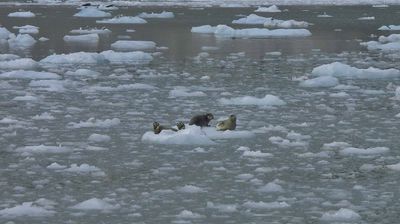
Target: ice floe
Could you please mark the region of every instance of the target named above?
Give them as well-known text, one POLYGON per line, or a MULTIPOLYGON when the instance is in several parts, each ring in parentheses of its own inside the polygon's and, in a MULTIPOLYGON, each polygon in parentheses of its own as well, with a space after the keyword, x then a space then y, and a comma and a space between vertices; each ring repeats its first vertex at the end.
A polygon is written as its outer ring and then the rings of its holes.
POLYGON ((277 106, 286 105, 286 102, 285 102, 278 97, 273 95, 268 94, 263 97, 264 98, 260 98, 249 96, 238 97, 227 99, 228 98, 223 98, 218 101, 222 104, 231 105, 249 105, 268 106, 277 106))
POLYGON ((238 29, 234 29, 228 26, 224 25, 213 26, 207 25, 203 25, 205 26, 193 27, 190 32, 197 33, 204 33, 213 34, 218 37, 235 38, 266 38, 289 37, 304 37, 311 36, 311 32, 306 29, 277 29, 271 30, 264 28, 256 28, 238 29))
POLYGON ((143 41, 119 40, 111 44, 111 49, 115 50, 116 51, 126 51, 145 50, 151 50, 155 49, 156 45, 156 43, 152 41, 143 41))
POLYGON ((36 202, 24 202, 20 205, 17 205, 13 207, 0 210, 0 216, 9 218, 22 217, 24 216, 33 217, 53 216, 56 212, 52 210, 48 209, 47 209, 43 206, 38 205, 36 202))
POLYGON ((400 25, 386 25, 388 26, 384 25, 386 26, 382 26, 378 28, 378 30, 389 31, 395 31, 400 30, 400 25))
POLYGON ((54 154, 61 153, 65 153, 73 151, 74 150, 68 147, 58 146, 39 145, 34 145, 36 146, 27 146, 19 147, 15 149, 15 152, 22 153, 27 153, 31 154, 36 153, 56 153, 54 154))
POLYGON ((2 73, 0 75, 0 79, 61 79, 61 78, 58 74, 49 72, 43 72, 31 71, 19 70, 15 70, 17 71, 13 71, 2 73))
POLYGON ((102 91, 108 92, 117 91, 138 90, 153 90, 158 88, 153 86, 152 85, 140 83, 135 83, 133 84, 124 84, 113 87, 114 86, 94 86, 90 87, 84 91, 89 93, 91 92, 102 91))
POLYGON ((98 20, 97 19, 96 23, 103 24, 143 24, 147 23, 147 21, 139 17, 126 16, 123 16, 119 17, 115 17, 110 19, 98 20))
POLYGON ((233 24, 251 24, 253 25, 258 24, 266 26, 264 27, 275 28, 305 28, 309 26, 309 23, 303 21, 289 20, 283 20, 275 19, 271 17, 268 18, 256 15, 257 14, 250 14, 249 16, 239 19, 232 21, 233 24))
POLYGON ((244 203, 243 202, 243 207, 250 209, 261 210, 277 209, 281 209, 290 207, 290 205, 288 203, 284 202, 276 202, 278 201, 272 202, 261 202, 263 201, 257 202, 252 201, 248 201, 244 203))
POLYGON ((255 12, 265 12, 274 13, 281 12, 281 11, 276 5, 272 5, 268 7, 261 7, 261 6, 256 9, 255 12))
POLYGON ((27 18, 31 18, 35 17, 35 14, 29 11, 18 11, 20 12, 16 12, 10 13, 9 12, 8 17, 16 17, 27 18))
POLYGON ((67 76, 71 76, 91 78, 96 78, 100 76, 101 74, 98 72, 92 70, 86 69, 78 69, 75 71, 68 71, 64 74, 67 76))
POLYGON ((164 11, 160 13, 148 13, 144 12, 139 14, 138 17, 145 18, 157 18, 161 19, 174 18, 175 16, 173 12, 170 12, 164 11))
POLYGON ((33 37, 28 34, 18 34, 17 36, 13 35, 10 35, 10 39, 9 37, 8 42, 10 48, 30 48, 37 42, 33 37))
POLYGON ((95 166, 89 165, 85 163, 84 163, 80 165, 74 164, 70 164, 72 165, 68 168, 59 171, 63 172, 67 172, 81 174, 90 174, 94 176, 105 176, 105 174, 102 170, 95 166))
POLYGON ((284 190, 281 185, 278 184, 274 182, 271 182, 257 189, 258 192, 265 193, 273 193, 284 192, 284 190))
POLYGON ((3 70, 33 70, 38 68, 39 66, 39 64, 35 61, 29 58, 21 58, 19 59, 3 61, 0 60, 0 69, 3 70))
POLYGON ((29 84, 30 87, 35 87, 41 90, 52 92, 63 92, 67 89, 64 88, 65 81, 63 80, 32 80, 29 84))
POLYGON ((95 134, 91 134, 88 138, 89 141, 94 142, 109 142, 111 139, 111 137, 107 135, 98 134, 94 133, 95 134))
POLYGON ((90 7, 89 8, 85 8, 83 9, 79 12, 73 15, 76 17, 87 17, 94 18, 107 17, 111 17, 111 14, 107 12, 102 11, 96 8, 90 7))
POLYGON ((31 118, 34 120, 53 120, 56 118, 50 114, 51 113, 45 112, 39 115, 36 115, 31 118))
POLYGON ((321 76, 323 77, 319 77, 311 79, 306 80, 301 82, 300 85, 302 87, 312 88, 323 87, 333 87, 338 85, 339 84, 339 80, 337 78, 330 76, 321 76))
POLYGON ((343 155, 358 155, 362 156, 367 155, 377 155, 389 152, 390 150, 390 149, 386 147, 382 147, 366 148, 367 149, 361 148, 350 147, 340 150, 340 154, 343 155))
POLYGON ((387 36, 380 36, 378 40, 379 41, 371 41, 359 43, 363 46, 366 46, 368 50, 379 50, 385 52, 398 52, 400 49, 400 34, 393 34, 386 37, 387 36))
POLYGON ((79 43, 92 45, 96 45, 98 44, 100 39, 98 34, 92 33, 92 34, 74 35, 75 36, 68 35, 64 36, 63 39, 65 42, 72 43, 79 43))
POLYGON ((184 87, 175 87, 174 89, 169 92, 169 97, 173 98, 184 97, 203 97, 207 96, 204 92, 200 91, 196 91, 190 92, 190 90, 188 88, 184 87))
POLYGON ((122 64, 126 63, 137 64, 147 64, 154 59, 149 53, 139 51, 129 52, 117 52, 110 50, 107 51, 104 51, 100 53, 81 52, 77 52, 68 54, 58 54, 51 55, 41 60, 40 62, 49 66, 53 66, 59 64, 98 64, 103 63, 107 61, 113 64, 122 64))
POLYGON ((18 29, 18 32, 21 34, 38 34, 39 32, 39 27, 30 25, 27 25, 23 26, 13 26, 13 29, 18 29))
POLYGON ((197 193, 201 193, 206 191, 201 188, 196 186, 190 185, 186 185, 182 187, 179 187, 177 190, 177 191, 183 193, 192 193, 190 194, 197 193))
POLYGON ((121 124, 120 123, 120 119, 116 118, 101 120, 93 118, 90 118, 86 121, 81 121, 78 123, 70 122, 68 125, 68 127, 73 128, 89 128, 96 127, 103 128, 107 128, 121 124))
POLYGON ((311 74, 317 76, 330 76, 347 78, 366 79, 383 79, 400 77, 400 71, 396 69, 390 68, 392 69, 380 69, 372 67, 365 69, 361 69, 354 67, 338 62, 333 62, 333 63, 321 65, 313 69, 311 74))
POLYGON ((369 16, 371 17, 359 17, 358 20, 375 20, 375 17, 373 16, 369 16))
POLYGON ((97 28, 85 29, 80 28, 78 29, 74 29, 69 32, 72 34, 111 34, 112 32, 112 31, 106 28, 98 29, 97 28))
POLYGON ((111 210, 120 208, 120 205, 116 204, 115 205, 111 204, 105 200, 100 199, 96 198, 92 198, 85 201, 79 203, 71 207, 72 209, 83 210, 111 210))
POLYGON ((337 211, 329 212, 324 213, 321 218, 322 221, 337 222, 352 222, 361 219, 361 216, 353 210, 345 208, 341 208, 337 211))
POLYGON ((0 27, 0 40, 5 40, 9 38, 10 34, 12 34, 9 30, 4 27, 0 27))
POLYGON ((180 219, 199 219, 204 217, 204 216, 197 213, 195 213, 191 211, 187 210, 184 210, 180 212, 176 217, 180 219))

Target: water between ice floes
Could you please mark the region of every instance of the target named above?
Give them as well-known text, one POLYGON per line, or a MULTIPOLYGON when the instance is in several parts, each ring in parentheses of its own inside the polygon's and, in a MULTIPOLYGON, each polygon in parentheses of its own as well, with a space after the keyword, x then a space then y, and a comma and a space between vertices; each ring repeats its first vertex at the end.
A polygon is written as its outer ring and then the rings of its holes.
MULTIPOLYGON (((390 35, 392 31, 378 31, 381 26, 398 25, 391 15, 400 11, 399 7, 378 8, 362 7, 282 7, 282 12, 272 15, 278 19, 304 21, 314 24, 308 27, 313 36, 281 39, 241 39, 219 38, 213 35, 190 33, 191 27, 224 24, 239 30, 250 26, 232 26, 231 21, 252 14, 256 8, 214 8, 201 10, 180 8, 162 9, 175 14, 172 18, 148 19, 145 25, 95 24, 98 19, 73 17, 79 10, 74 7, 48 7, 25 8, 35 14, 34 18, 6 17, 10 13, 18 11, 17 7, 0 7, 1 22, 9 31, 17 33, 13 26, 33 25, 39 27, 39 34, 32 36, 37 40, 42 36, 50 40, 37 42, 31 47, 1 47, 0 78, 0 222, 65 223, 244 223, 394 223, 398 222, 400 157, 399 150, 400 102, 395 94, 399 80, 398 54, 369 50, 359 42, 377 40, 378 35, 390 35), (150 132, 152 121, 173 125, 178 121, 188 122, 191 116, 201 112, 212 112, 217 120, 234 113, 238 118, 237 132, 220 134, 210 129, 191 128, 180 133, 166 132, 158 137, 150 132), (119 40, 153 41, 156 45, 144 50, 154 54, 141 56, 145 64, 131 62, 139 55, 112 53, 109 46, 119 40), (104 27, 110 30, 101 34, 95 45, 64 41, 63 37, 80 28, 104 27), (91 54, 74 54, 72 58, 58 55, 90 50, 91 54), (58 63, 64 60, 75 63, 68 65, 58 63), (376 78, 390 69, 390 75, 376 78), (41 60, 54 53, 59 54, 49 59, 41 60), (357 20, 369 16, 376 20, 357 20), (94 60, 89 64, 83 64, 81 60, 94 60), (330 72, 321 74, 321 67, 330 72), (326 14, 333 17, 317 17, 326 14)), ((159 8, 128 8, 108 12, 113 15, 135 16, 143 12, 162 12, 159 8)))

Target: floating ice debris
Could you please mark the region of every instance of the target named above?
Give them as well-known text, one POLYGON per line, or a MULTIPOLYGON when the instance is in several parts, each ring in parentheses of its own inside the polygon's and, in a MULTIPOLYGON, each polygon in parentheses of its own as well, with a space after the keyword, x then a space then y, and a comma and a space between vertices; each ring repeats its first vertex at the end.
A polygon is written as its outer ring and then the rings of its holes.
POLYGON ((99 29, 95 28, 89 29, 85 29, 79 28, 81 29, 75 29, 70 31, 71 34, 110 34, 113 32, 110 30, 105 28, 99 29))
POLYGON ((333 16, 326 14, 326 12, 322 13, 324 14, 317 15, 317 17, 322 18, 329 18, 333 16))
POLYGON ((94 133, 95 134, 91 134, 88 139, 89 141, 94 142, 107 142, 111 140, 111 139, 112 138, 107 135, 98 134, 94 133))
POLYGON ((67 76, 75 76, 80 77, 78 76, 89 78, 96 78, 100 76, 101 74, 98 72, 87 69, 78 69, 75 71, 68 71, 64 74, 67 76))
POLYGON ((253 97, 251 96, 237 97, 229 99, 223 98, 219 100, 220 103, 230 105, 249 105, 268 106, 278 106, 285 105, 286 103, 278 97, 273 95, 268 94, 264 96, 266 97, 260 98, 253 97))
POLYGON ((380 50, 384 52, 396 52, 400 50, 400 34, 393 34, 386 37, 387 36, 380 36, 378 40, 379 41, 373 41, 359 43, 363 46, 366 46, 368 50, 380 50))
POLYGON ((65 172, 69 172, 81 174, 91 174, 95 176, 105 176, 105 173, 95 166, 92 166, 84 163, 80 165, 75 164, 71 164, 70 168, 68 168, 61 171, 65 172))
POLYGON ((46 167, 48 169, 55 170, 59 170, 64 169, 68 166, 61 165, 55 162, 51 164, 46 167))
POLYGON ((39 27, 34 26, 30 25, 26 25, 24 26, 14 26, 13 29, 18 29, 19 33, 22 34, 38 34, 39 32, 39 27))
POLYGON ((126 16, 123 16, 119 17, 115 17, 110 19, 98 20, 97 19, 96 23, 103 24, 143 24, 147 23, 147 21, 139 17, 126 16))
POLYGON ((38 101, 38 98, 34 96, 30 95, 26 95, 24 96, 18 96, 13 98, 12 100, 17 101, 38 101))
POLYGON ((188 210, 183 210, 183 211, 179 213, 176 217, 180 219, 199 219, 204 217, 204 216, 197 213, 192 212, 188 210))
POLYGON ((267 193, 271 193, 282 192, 284 191, 282 187, 281 185, 280 187, 280 185, 273 182, 271 182, 257 189, 258 192, 267 193))
POLYGON ((90 87, 85 91, 89 92, 104 91, 108 92, 117 91, 138 90, 152 90, 157 89, 157 88, 151 85, 140 83, 135 83, 133 84, 124 84, 113 87, 111 86, 94 86, 90 87))
POLYGON ((260 202, 248 201, 243 204, 243 207, 250 209, 262 210, 277 209, 287 208, 291 206, 285 202, 260 202))
POLYGON ((361 219, 361 216, 357 213, 350 209, 344 208, 342 208, 337 211, 331 212, 327 212, 322 215, 321 220, 324 221, 328 221, 333 222, 331 221, 338 222, 350 222, 355 221, 361 219))
POLYGON ((17 205, 17 206, 0 210, 0 216, 10 218, 26 216, 31 217, 36 217, 51 216, 55 214, 56 212, 46 209, 45 207, 39 206, 34 202, 24 202, 20 205, 17 205))
POLYGON ((145 142, 157 144, 178 145, 212 145, 217 144, 209 138, 202 130, 200 127, 194 126, 190 126, 183 130, 176 132, 168 130, 163 131, 159 134, 155 134, 151 131, 146 132, 142 137, 142 141, 145 142))
POLYGON ((312 88, 327 87, 333 87, 338 85, 339 84, 339 80, 337 78, 330 76, 322 76, 324 77, 319 77, 311 79, 306 80, 301 82, 300 85, 302 87, 312 88))
POLYGON ((68 35, 64 36, 63 39, 65 42, 74 43, 81 43, 93 45, 97 45, 99 41, 99 35, 97 34, 86 34, 82 35, 78 35, 74 36, 68 35))
POLYGON ((162 18, 166 19, 167 18, 175 18, 174 13, 170 12, 162 11, 164 12, 158 13, 148 13, 144 12, 139 14, 138 17, 145 18, 158 18, 162 19, 162 18))
POLYGON ((31 48, 36 42, 36 41, 33 37, 28 34, 19 34, 15 37, 14 35, 10 35, 10 39, 9 37, 8 42, 10 48, 31 48))
POLYGON ((383 4, 374 4, 376 5, 372 5, 372 7, 377 8, 385 8, 389 7, 389 5, 383 4))
POLYGON ((65 153, 73 151, 71 148, 60 146, 50 146, 42 145, 38 145, 36 146, 29 146, 19 147, 15 149, 15 152, 23 153, 27 153, 31 154, 36 153, 65 153))
POLYGON ((129 52, 117 52, 110 50, 107 51, 104 51, 100 53, 81 52, 77 52, 68 54, 58 54, 51 55, 41 60, 40 62, 49 66, 60 64, 98 64, 103 63, 108 61, 113 64, 122 64, 126 63, 135 64, 147 64, 154 59, 149 53, 139 51, 129 52))
POLYGON ((203 127, 202 130, 207 136, 208 137, 213 140, 223 139, 250 138, 254 137, 255 135, 253 132, 244 130, 238 131, 240 130, 236 130, 230 131, 232 130, 222 131, 217 131, 216 128, 212 127, 203 127))
POLYGON ((42 42, 48 41, 49 39, 45 37, 40 37, 38 40, 42 42))
POLYGON ((232 21, 233 24, 254 24, 252 25, 258 24, 266 26, 264 27, 277 28, 304 28, 308 27, 308 23, 303 21, 289 20, 283 20, 275 19, 270 17, 268 18, 256 15, 257 14, 252 14, 248 16, 243 18, 232 21))
POLYGON ((65 81, 63 80, 32 80, 29 84, 30 87, 39 87, 40 90, 43 90, 51 92, 64 92, 65 90, 64 85, 65 81))
POLYGON ((247 150, 243 152, 242 156, 245 157, 262 158, 267 157, 271 157, 274 156, 270 153, 266 153, 259 151, 251 151, 247 150))
POLYGON ((256 9, 255 12, 265 12, 274 13, 281 12, 281 10, 275 5, 271 5, 273 6, 265 7, 261 7, 261 6, 256 9))
POLYGON ((32 71, 16 70, 18 71, 14 71, 2 73, 0 75, 0 79, 59 79, 62 78, 58 75, 54 73, 48 72, 40 72, 32 71))
POLYGON ((117 118, 110 119, 100 120, 94 118, 90 118, 86 121, 81 121, 78 123, 76 123, 72 122, 68 124, 68 127, 75 128, 89 128, 94 127, 107 128, 118 125, 120 124, 120 120, 117 118))
POLYGON ((236 204, 215 204, 212 202, 207 202, 207 208, 218 210, 219 212, 226 213, 231 213, 236 212, 238 208, 237 209, 238 205, 236 204))
POLYGON ((83 210, 111 210, 120 208, 120 205, 116 204, 116 205, 111 204, 104 200, 96 198, 92 198, 77 204, 71 207, 72 209, 83 210))
POLYGON ((400 100, 400 87, 397 87, 395 90, 395 94, 394 99, 396 100, 400 100))
POLYGON ((111 49, 118 51, 126 51, 145 50, 151 50, 155 49, 156 45, 156 43, 152 41, 138 41, 124 40, 120 40, 111 44, 111 49))
POLYGON ((33 70, 39 67, 38 63, 35 61, 29 58, 23 58, 19 59, 3 61, 0 60, 0 69, 5 70, 19 70, 17 69, 26 70, 33 70))
POLYGON ((27 18, 31 18, 35 17, 35 14, 29 11, 19 11, 21 12, 16 12, 10 13, 9 12, 8 17, 16 17, 27 18))
POLYGON ((15 60, 20 58, 20 56, 13 54, 0 54, 0 62, 6 61, 15 60))
POLYGON ((87 17, 94 18, 107 17, 111 17, 111 14, 100 10, 96 8, 92 7, 88 7, 90 8, 85 8, 83 9, 79 12, 73 15, 76 17, 87 17))
POLYGON ((319 76, 329 76, 349 78, 364 79, 383 79, 400 77, 400 71, 396 69, 381 69, 370 67, 366 69, 360 69, 338 62, 334 62, 330 64, 325 64, 317 67, 312 70, 312 75, 319 76))
POLYGON ((178 188, 177 191, 183 193, 199 193, 206 192, 201 188, 196 186, 190 185, 185 185, 185 186, 178 188))
POLYGON ((228 26, 224 25, 220 25, 213 27, 208 25, 204 25, 206 26, 194 27, 191 30, 191 32, 196 33, 213 33, 216 37, 235 38, 266 38, 289 37, 304 37, 311 36, 311 32, 306 29, 277 29, 271 30, 264 28, 256 28, 238 29, 234 29, 228 26))
POLYGON ((98 4, 98 9, 103 10, 118 10, 118 7, 112 4, 100 4, 99 6, 98 4))
POLYGON ((189 92, 189 89, 185 87, 176 87, 168 93, 170 98, 187 97, 203 97, 207 96, 204 92, 200 91, 197 91, 189 92))
POLYGON ((399 171, 400 171, 400 163, 396 163, 398 164, 387 165, 386 167, 392 170, 399 171))
POLYGON ((386 26, 382 26, 378 28, 378 30, 387 31, 395 31, 400 30, 400 25, 388 25, 386 26))
POLYGON ((375 17, 373 16, 369 17, 359 17, 358 20, 375 20, 375 17))
POLYGON ((375 155, 389 152, 389 148, 385 147, 379 147, 369 148, 365 149, 361 148, 348 147, 341 150, 340 149, 340 154, 343 155, 362 155, 360 156, 367 155, 375 155))
POLYGON ((0 40, 5 40, 9 38, 10 34, 12 34, 11 32, 4 27, 0 27, 0 40))
POLYGON ((31 118, 34 120, 53 120, 56 118, 50 114, 51 113, 45 112, 39 115, 36 115, 31 118))

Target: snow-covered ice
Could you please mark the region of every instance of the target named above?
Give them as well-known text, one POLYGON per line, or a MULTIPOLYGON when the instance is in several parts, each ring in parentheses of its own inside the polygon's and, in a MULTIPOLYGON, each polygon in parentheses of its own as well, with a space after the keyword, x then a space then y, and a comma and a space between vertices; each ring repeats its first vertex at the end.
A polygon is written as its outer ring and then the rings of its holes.
POLYGON ((156 43, 152 41, 143 41, 119 40, 111 44, 111 49, 115 50, 116 51, 126 51, 145 50, 150 50, 155 49, 156 45, 156 43))
POLYGON ((281 20, 270 17, 265 17, 259 16, 255 14, 251 14, 248 16, 240 19, 234 20, 231 22, 234 24, 245 24, 254 25, 259 24, 269 28, 305 28, 309 26, 309 23, 305 22, 306 21, 286 20, 281 20))
POLYGON ((75 17, 85 17, 94 18, 107 17, 111 17, 111 14, 107 12, 102 11, 96 8, 88 7, 90 8, 85 8, 78 12, 79 13, 74 14, 75 17))
POLYGON ((72 35, 67 35, 63 37, 63 39, 65 42, 72 43, 79 43, 92 45, 96 45, 98 44, 100 39, 98 34, 92 33, 94 34, 72 35))
POLYGON ((147 23, 147 21, 139 17, 126 16, 122 16, 120 17, 116 17, 109 19, 97 20, 96 23, 103 24, 143 24, 147 23))
POLYGON ((32 18, 36 16, 35 14, 30 11, 18 11, 20 12, 16 12, 10 13, 9 12, 8 17, 13 17, 28 18, 32 18))
POLYGON ((164 11, 160 13, 153 13, 155 12, 149 13, 144 12, 139 14, 138 17, 145 18, 154 18, 163 19, 174 18, 175 16, 173 12, 170 12, 164 11))
POLYGON ((261 7, 261 6, 256 9, 255 12, 265 12, 274 13, 281 12, 281 11, 276 5, 272 5, 268 7, 261 7))

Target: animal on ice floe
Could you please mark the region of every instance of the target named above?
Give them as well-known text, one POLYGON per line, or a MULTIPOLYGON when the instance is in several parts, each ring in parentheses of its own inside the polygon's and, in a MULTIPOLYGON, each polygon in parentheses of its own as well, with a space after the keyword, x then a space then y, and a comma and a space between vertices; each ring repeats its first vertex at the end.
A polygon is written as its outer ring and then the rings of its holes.
POLYGON ((167 130, 171 130, 176 132, 180 130, 185 129, 185 126, 183 122, 179 122, 176 124, 177 128, 178 129, 171 127, 163 126, 158 123, 159 122, 154 122, 153 125, 153 129, 155 134, 158 134, 162 132, 160 131, 167 130))
POLYGON ((191 118, 189 125, 194 125, 202 127, 206 126, 206 127, 210 126, 209 123, 215 117, 210 113, 205 113, 207 114, 197 115, 191 118))
POLYGON ((234 115, 230 115, 228 119, 218 122, 216 126, 216 130, 221 131, 231 130, 235 130, 236 126, 236 116, 234 115))

